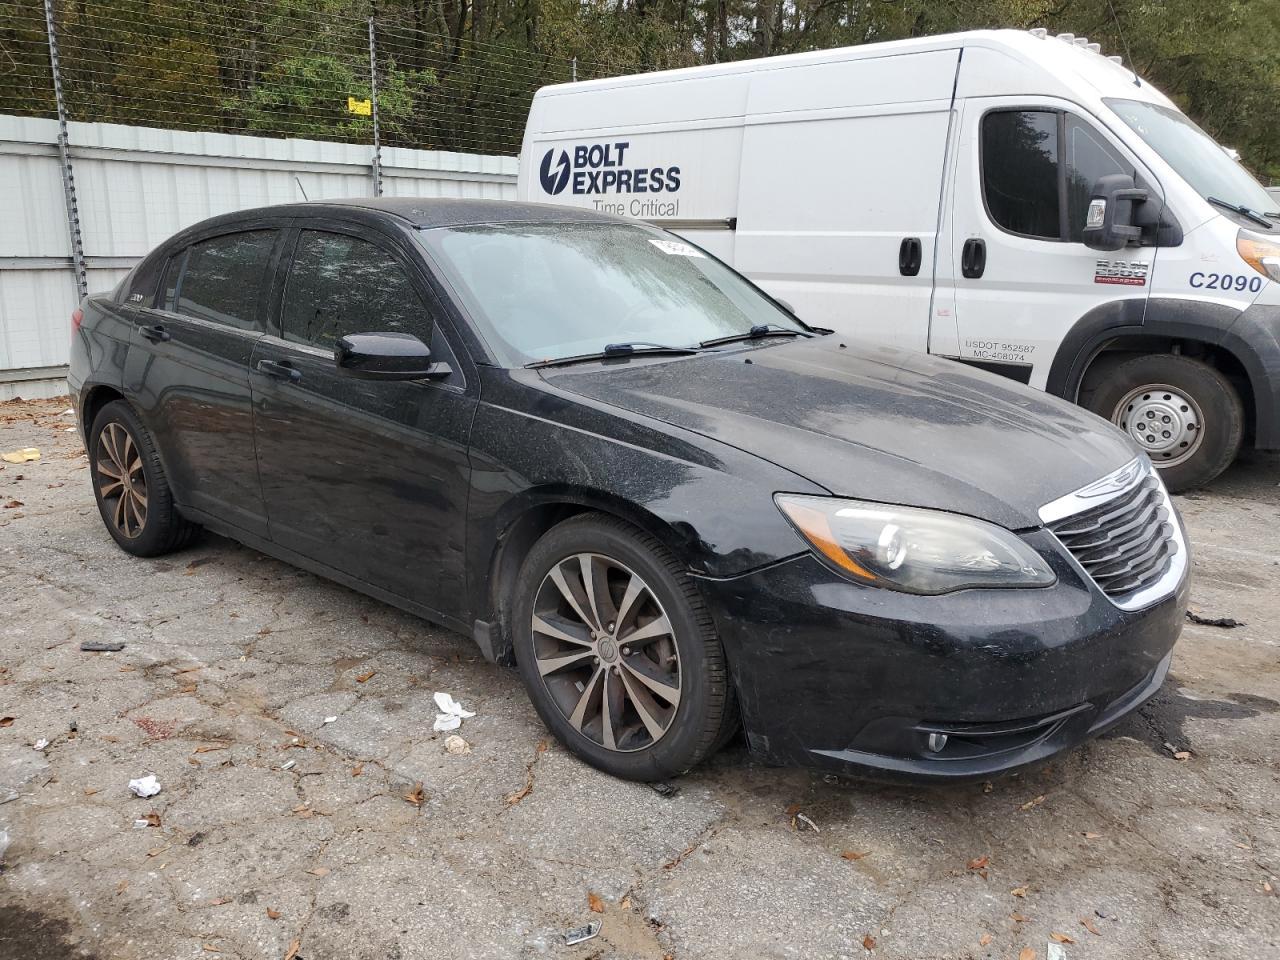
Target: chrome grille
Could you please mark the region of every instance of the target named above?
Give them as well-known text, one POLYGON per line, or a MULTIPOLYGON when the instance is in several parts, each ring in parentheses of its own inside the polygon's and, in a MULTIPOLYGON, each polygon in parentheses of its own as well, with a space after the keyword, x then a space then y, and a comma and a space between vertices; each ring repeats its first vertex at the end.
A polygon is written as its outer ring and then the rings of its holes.
POLYGON ((1047 526, 1105 595, 1124 608, 1137 608, 1172 591, 1186 567, 1186 548, 1178 518, 1161 482, 1147 464, 1136 460, 1107 477, 1042 508, 1041 515, 1047 526))

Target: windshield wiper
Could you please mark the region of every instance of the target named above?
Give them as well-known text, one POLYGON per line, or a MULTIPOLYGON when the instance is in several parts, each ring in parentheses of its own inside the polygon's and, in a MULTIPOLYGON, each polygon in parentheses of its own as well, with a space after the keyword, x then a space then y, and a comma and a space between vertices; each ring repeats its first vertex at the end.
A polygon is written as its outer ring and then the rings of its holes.
POLYGON ((703 352, 701 347, 688 346, 684 347, 645 342, 607 343, 601 351, 566 357, 546 359, 525 364, 527 368, 533 369, 598 360, 628 357, 638 355, 664 355, 677 356, 697 354, 703 352))
POLYGON ((779 336, 797 336, 810 337, 814 335, 808 331, 799 329, 785 327, 775 324, 767 323, 752 326, 748 332, 715 338, 700 342, 699 346, 705 348, 730 343, 779 336))
POLYGON ((1232 203, 1213 196, 1207 196, 1205 201, 1231 211, 1269 229, 1272 225, 1271 221, 1265 216, 1245 206, 1232 203))

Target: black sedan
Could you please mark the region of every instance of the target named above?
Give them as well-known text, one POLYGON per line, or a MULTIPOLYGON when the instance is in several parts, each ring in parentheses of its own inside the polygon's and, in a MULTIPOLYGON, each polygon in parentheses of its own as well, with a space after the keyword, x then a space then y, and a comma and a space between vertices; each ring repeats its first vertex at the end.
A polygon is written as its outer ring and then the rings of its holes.
POLYGON ((108 532, 128 553, 152 557, 183 546, 202 526, 472 636, 489 659, 516 664, 543 722, 583 760, 621 777, 654 780, 687 771, 742 728, 756 756, 890 778, 969 779, 1031 764, 1098 733, 1151 696, 1163 681, 1186 606, 1188 550, 1179 518, 1149 461, 1114 427, 1068 403, 954 362, 861 345, 810 327, 731 269, 675 236, 641 224, 568 209, 499 202, 390 199, 278 206, 218 217, 183 231, 148 255, 111 294, 88 297, 76 312, 70 379, 92 466, 92 485, 108 532))

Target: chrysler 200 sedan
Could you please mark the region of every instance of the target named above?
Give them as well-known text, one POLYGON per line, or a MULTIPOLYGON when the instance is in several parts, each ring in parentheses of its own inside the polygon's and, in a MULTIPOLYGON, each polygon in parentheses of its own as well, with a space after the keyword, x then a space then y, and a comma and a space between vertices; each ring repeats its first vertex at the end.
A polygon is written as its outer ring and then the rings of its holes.
POLYGON ((1186 606, 1188 549, 1179 517, 1146 457, 1120 431, 1071 404, 957 363, 849 342, 813 327, 704 251, 653 227, 586 212, 505 202, 392 199, 278 206, 218 217, 186 230, 154 250, 108 295, 88 297, 76 312, 70 379, 89 455, 93 488, 107 531, 125 551, 144 558, 177 549, 203 527, 471 636, 489 659, 516 665, 542 721, 581 759, 618 776, 646 781, 686 772, 742 729, 757 757, 888 778, 964 780, 1034 764, 1107 728, 1151 696, 1163 682, 1186 606))

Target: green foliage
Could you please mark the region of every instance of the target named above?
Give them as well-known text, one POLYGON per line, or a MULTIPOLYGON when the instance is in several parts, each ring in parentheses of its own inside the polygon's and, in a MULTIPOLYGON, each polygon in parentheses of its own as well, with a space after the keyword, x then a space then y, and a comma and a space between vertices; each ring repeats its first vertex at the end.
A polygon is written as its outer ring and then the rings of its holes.
MULTIPOLYGON (((1219 140, 1240 150, 1247 164, 1264 176, 1280 177, 1280 127, 1274 116, 1280 97, 1280 1, 1221 0, 1209 7, 1201 0, 594 0, 377 0, 379 118, 387 143, 508 154, 518 149, 529 100, 539 86, 571 79, 574 57, 580 79, 981 28, 1039 26, 1088 36, 1129 61, 1219 140)), ((74 118, 347 140, 368 138, 370 120, 346 112, 346 98, 369 96, 367 0, 55 0, 68 101, 74 118)), ((0 0, 0 112, 49 115, 52 95, 41 5, 30 0, 0 0)))

